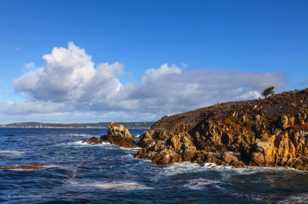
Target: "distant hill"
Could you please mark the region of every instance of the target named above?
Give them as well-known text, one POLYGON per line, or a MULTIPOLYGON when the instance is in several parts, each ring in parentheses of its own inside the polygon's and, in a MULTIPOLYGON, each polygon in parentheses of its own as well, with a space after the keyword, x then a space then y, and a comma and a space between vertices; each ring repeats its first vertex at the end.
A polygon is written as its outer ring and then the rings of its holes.
MULTIPOLYGON (((50 123, 30 122, 21 122, 19 123, 12 123, 4 125, 0 125, 0 128, 107 128, 110 123, 110 122, 89 123, 50 123)), ((149 128, 154 123, 152 122, 124 122, 120 124, 122 124, 129 128, 149 128)))

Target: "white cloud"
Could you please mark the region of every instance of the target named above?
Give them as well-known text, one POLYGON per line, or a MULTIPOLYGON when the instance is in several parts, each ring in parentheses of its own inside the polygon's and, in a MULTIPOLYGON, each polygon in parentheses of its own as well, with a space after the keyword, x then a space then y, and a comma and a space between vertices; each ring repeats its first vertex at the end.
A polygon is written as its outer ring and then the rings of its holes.
MULTIPOLYGON (((15 104, 20 107, 13 111, 17 114, 35 113, 44 114, 67 112, 72 112, 80 114, 85 113, 102 114, 102 119, 125 120, 139 120, 156 119, 163 115, 177 112, 186 111, 199 107, 225 101, 249 99, 259 97, 262 90, 269 85, 280 86, 283 82, 283 78, 280 74, 266 73, 254 73, 232 72, 214 71, 187 69, 182 69, 175 65, 162 64, 159 68, 147 69, 139 82, 127 85, 120 82, 120 76, 123 69, 123 65, 117 62, 111 64, 107 63, 96 65, 88 54, 82 49, 78 47, 73 43, 69 43, 67 48, 57 47, 53 49, 50 53, 43 56, 44 64, 40 67, 29 71, 19 78, 15 80, 14 85, 15 89, 19 92, 25 93, 28 97, 27 102, 15 104)), ((4 112, 3 107, 0 112, 4 112)), ((10 108, 7 104, 5 107, 10 108)))
POLYGON ((139 101, 139 108, 144 111, 155 113, 159 113, 161 115, 168 113, 186 111, 197 107, 204 106, 224 101, 250 99, 260 97, 260 91, 266 87, 271 85, 280 86, 283 80, 282 76, 269 73, 248 73, 216 72, 212 72, 204 70, 182 70, 174 66, 169 66, 165 64, 157 69, 152 69, 146 72, 141 83, 134 88, 129 97, 139 101))
POLYGON ((28 62, 30 63, 26 63, 24 66, 26 71, 30 71, 34 69, 36 68, 34 67, 36 67, 34 62, 28 62))
POLYGON ((73 110, 69 107, 66 107, 65 104, 48 102, 38 101, 26 101, 18 102, 11 101, 7 102, 0 102, 0 114, 5 115, 15 115, 34 114, 38 114, 36 113, 45 114, 63 112, 68 112, 73 110))
POLYGON ((27 93, 32 99, 44 101, 77 103, 81 101, 87 101, 91 104, 96 100, 103 100, 109 98, 118 92, 121 86, 121 82, 116 77, 121 73, 122 65, 118 63, 109 64, 107 63, 100 65, 96 68, 90 56, 86 54, 85 50, 81 49, 72 42, 68 44, 68 48, 54 48, 51 53, 43 56, 45 63, 44 65, 36 70, 30 71, 13 82, 17 91, 27 93), (99 95, 100 99, 94 97, 99 95))

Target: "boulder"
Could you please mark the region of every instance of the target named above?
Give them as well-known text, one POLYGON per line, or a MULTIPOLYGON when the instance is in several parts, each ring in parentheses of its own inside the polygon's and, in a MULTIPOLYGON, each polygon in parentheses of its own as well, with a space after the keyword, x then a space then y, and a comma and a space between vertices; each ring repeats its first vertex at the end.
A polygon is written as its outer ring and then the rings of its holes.
POLYGON ((124 127, 124 125, 117 123, 111 123, 108 127, 107 131, 107 135, 104 135, 100 137, 93 137, 86 139, 82 140, 83 143, 92 144, 92 145, 99 144, 104 143, 102 142, 107 142, 123 147, 131 148, 136 146, 135 143, 135 137, 130 133, 128 129, 124 127))
POLYGON ((137 146, 135 144, 135 140, 134 136, 130 133, 128 129, 124 127, 124 125, 117 123, 111 123, 108 128, 106 137, 102 137, 103 142, 104 141, 107 141, 113 144, 120 146, 129 148, 137 146))

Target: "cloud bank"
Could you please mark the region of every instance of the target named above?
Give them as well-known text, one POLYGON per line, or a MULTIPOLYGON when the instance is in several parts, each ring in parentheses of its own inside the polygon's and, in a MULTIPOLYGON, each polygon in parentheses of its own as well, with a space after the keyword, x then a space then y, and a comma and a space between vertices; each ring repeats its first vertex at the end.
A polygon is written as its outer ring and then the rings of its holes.
POLYGON ((251 99, 260 97, 260 92, 269 85, 281 86, 284 80, 281 75, 273 73, 234 72, 210 71, 203 69, 188 69, 168 64, 163 64, 159 67, 146 70, 140 81, 132 84, 124 84, 121 80, 121 74, 124 68, 119 62, 96 64, 86 52, 71 42, 67 47, 54 47, 50 54, 43 55, 44 64, 40 67, 29 70, 23 75, 14 81, 14 87, 17 92, 26 95, 26 101, 18 103, 2 103, 0 114, 48 114, 61 113, 96 114, 111 120, 152 120, 168 114, 186 111, 199 107, 225 101, 251 99))

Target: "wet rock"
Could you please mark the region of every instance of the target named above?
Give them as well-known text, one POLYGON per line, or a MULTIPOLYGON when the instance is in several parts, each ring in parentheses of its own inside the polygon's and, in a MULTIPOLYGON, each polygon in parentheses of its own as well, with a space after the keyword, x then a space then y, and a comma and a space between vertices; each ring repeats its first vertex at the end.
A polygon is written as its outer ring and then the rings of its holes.
POLYGON ((153 161, 158 164, 163 165, 167 164, 172 163, 172 157, 170 153, 171 152, 165 151, 163 152, 161 152, 161 153, 154 156, 153 161))
POLYGON ((0 166, 0 170, 38 170, 48 167, 44 164, 36 163, 31 163, 29 164, 20 164, 8 166, 0 166))
POLYGON ((97 144, 101 144, 102 142, 102 140, 100 138, 96 137, 92 137, 87 139, 82 140, 82 143, 85 143, 93 145, 97 144))
POLYGON ((238 162, 238 157, 235 156, 233 152, 224 152, 223 156, 223 160, 227 163, 238 162))

